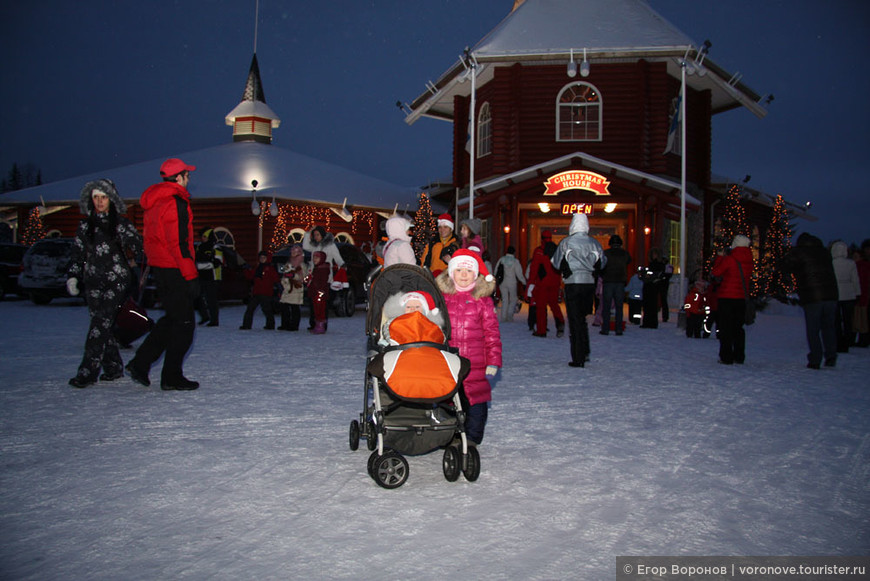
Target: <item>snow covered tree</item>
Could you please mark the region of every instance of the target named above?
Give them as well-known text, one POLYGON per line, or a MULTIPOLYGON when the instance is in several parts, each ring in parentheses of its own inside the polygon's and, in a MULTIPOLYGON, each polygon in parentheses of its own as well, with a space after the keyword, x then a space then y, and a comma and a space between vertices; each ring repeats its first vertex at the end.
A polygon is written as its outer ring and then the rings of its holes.
POLYGON ((421 260, 428 245, 437 232, 437 221, 433 214, 429 198, 426 193, 420 192, 418 199, 418 209, 415 215, 415 225, 413 241, 412 242, 415 254, 418 260, 421 260))
POLYGON ((773 212, 764 242, 758 270, 757 288, 759 296, 768 296, 785 302, 788 295, 794 291, 794 281, 792 276, 784 273, 780 267, 780 262, 791 247, 790 240, 792 233, 787 210, 782 196, 778 195, 774 203, 773 212))
POLYGON ((29 214, 21 238, 21 242, 26 245, 31 245, 36 242, 36 241, 46 237, 46 231, 40 213, 39 207, 34 207, 29 214))

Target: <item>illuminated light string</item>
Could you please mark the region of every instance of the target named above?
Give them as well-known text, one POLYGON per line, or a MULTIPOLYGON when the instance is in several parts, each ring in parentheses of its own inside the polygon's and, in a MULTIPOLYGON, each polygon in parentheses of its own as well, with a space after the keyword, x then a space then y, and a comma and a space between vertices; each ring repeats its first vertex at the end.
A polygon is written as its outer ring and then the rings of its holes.
POLYGON ((21 240, 22 243, 29 246, 33 244, 38 240, 45 238, 47 234, 38 205, 30 210, 21 240))
MULTIPOLYGON (((285 246, 289 240, 289 234, 292 226, 298 226, 308 231, 318 225, 323 225, 328 232, 331 228, 333 212, 327 207, 321 207, 310 205, 300 205, 285 203, 277 203, 278 209, 278 214, 275 218, 275 225, 270 244, 271 250, 275 251, 285 246)), ((375 213, 365 210, 352 210, 351 233, 355 236, 363 225, 367 225, 371 233, 373 227, 375 213)), ((270 213, 265 211, 267 202, 261 202, 261 211, 259 217, 259 226, 262 227, 271 217, 270 213)))

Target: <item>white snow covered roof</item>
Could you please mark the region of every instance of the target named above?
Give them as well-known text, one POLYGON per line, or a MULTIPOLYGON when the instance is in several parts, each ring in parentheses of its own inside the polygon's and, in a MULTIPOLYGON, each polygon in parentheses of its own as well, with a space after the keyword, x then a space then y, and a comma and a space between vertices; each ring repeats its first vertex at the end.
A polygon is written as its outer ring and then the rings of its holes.
POLYGON ((293 201, 341 205, 345 197, 349 207, 393 210, 395 205, 416 207, 418 188, 400 186, 272 145, 253 142, 236 142, 173 155, 128 166, 93 173, 0 195, 0 206, 37 204, 43 201, 46 205, 78 203, 80 190, 88 181, 99 178, 108 178, 114 181, 124 201, 137 202, 144 189, 160 180, 159 167, 167 157, 177 157, 198 168, 192 173, 189 189, 194 200, 211 200, 251 198, 252 180, 258 180, 257 195, 264 198, 293 201))
MULTIPOLYGON (((492 79, 494 67, 498 64, 528 63, 549 64, 568 63, 573 49, 575 61, 582 60, 583 50, 593 69, 596 62, 631 62, 641 59, 667 62, 669 74, 680 79, 681 62, 687 55, 691 61, 698 55, 699 46, 655 11, 643 0, 526 0, 469 51, 477 64, 478 85, 482 85, 492 79)), ((761 97, 739 81, 739 76, 725 71, 708 57, 702 60, 706 75, 689 75, 686 82, 694 89, 712 91, 712 112, 716 113, 743 106, 760 118, 766 116, 766 109, 759 104, 761 97)), ((426 116, 453 121, 453 97, 470 95, 470 83, 465 82, 467 67, 460 59, 410 105, 410 110, 405 120, 410 125, 422 116, 426 116)))

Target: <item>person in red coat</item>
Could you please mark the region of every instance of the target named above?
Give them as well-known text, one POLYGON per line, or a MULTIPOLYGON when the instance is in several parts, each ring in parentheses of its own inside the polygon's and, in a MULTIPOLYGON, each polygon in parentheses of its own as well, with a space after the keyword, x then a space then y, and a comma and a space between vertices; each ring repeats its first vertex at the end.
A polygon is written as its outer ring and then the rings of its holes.
POLYGON ((253 317, 257 307, 261 308, 266 318, 266 325, 264 329, 271 330, 275 329, 274 303, 275 293, 275 286, 280 280, 280 275, 271 263, 272 256, 270 252, 263 250, 258 255, 258 264, 256 268, 245 270, 245 277, 253 283, 252 288, 252 294, 243 317, 243 322, 239 329, 244 330, 252 329, 253 317))
POLYGON ((163 181, 147 188, 140 197, 140 204, 143 210, 144 234, 144 249, 165 313, 157 322, 126 367, 132 380, 146 386, 150 385, 148 374, 152 364, 164 355, 160 387, 165 390, 195 390, 200 384, 183 376, 183 361, 193 341, 195 327, 194 304, 200 290, 193 243, 193 220, 188 189, 189 173, 197 168, 176 158, 169 158, 161 165, 160 172, 163 181))
POLYGON ((450 346, 458 349, 460 355, 470 360, 471 369, 463 384, 461 395, 467 414, 465 428, 468 439, 476 444, 481 444, 488 415, 488 405, 491 400, 491 388, 489 378, 495 376, 502 364, 502 346, 497 314, 491 297, 495 287, 494 277, 490 275, 479 254, 465 249, 459 249, 450 259, 447 269, 436 278, 436 283, 443 294, 451 326, 450 346))
POLYGON ((721 281, 716 291, 718 304, 717 323, 720 344, 719 355, 719 362, 723 364, 745 363, 745 332, 744 327, 746 303, 750 298, 744 289, 749 287, 753 270, 753 261, 749 238, 743 235, 738 235, 733 238, 730 252, 716 257, 711 274, 714 278, 721 281))
POLYGON ((307 282, 307 292, 311 301, 314 324, 309 331, 313 334, 324 334, 327 329, 327 308, 330 286, 329 278, 331 273, 331 269, 325 251, 315 251, 312 255, 313 268, 307 282))
POLYGON ((547 306, 552 311, 555 321, 558 338, 564 334, 565 321, 558 299, 562 281, 560 273, 553 266, 551 260, 557 248, 556 244, 552 242, 552 234, 545 230, 542 234, 542 245, 535 249, 529 270, 528 287, 528 293, 536 304, 536 329, 532 336, 541 337, 547 337, 547 306))
POLYGON ((704 332, 704 322, 709 312, 709 307, 707 303, 706 282, 703 280, 698 280, 693 285, 684 300, 684 308, 686 315, 686 336, 690 338, 701 338, 706 336, 704 332))

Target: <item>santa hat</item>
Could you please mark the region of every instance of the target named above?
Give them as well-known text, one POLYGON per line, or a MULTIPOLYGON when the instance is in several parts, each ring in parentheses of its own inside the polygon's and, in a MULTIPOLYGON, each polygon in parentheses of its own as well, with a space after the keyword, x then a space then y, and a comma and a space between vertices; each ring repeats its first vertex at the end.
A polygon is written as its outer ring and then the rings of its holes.
POLYGON ((410 300, 416 300, 420 302, 423 307, 424 314, 429 315, 437 315, 440 311, 436 306, 433 297, 428 292, 422 291, 410 291, 401 296, 400 304, 404 307, 410 300))
POLYGON ((443 213, 438 217, 437 222, 437 226, 448 226, 453 230, 455 225, 451 215, 447 213, 443 213))
POLYGON ((486 281, 490 282, 495 279, 489 272, 480 255, 468 249, 461 249, 455 252, 448 264, 448 274, 452 277, 454 271, 458 268, 466 268, 472 270, 479 275, 483 275, 486 281))

